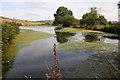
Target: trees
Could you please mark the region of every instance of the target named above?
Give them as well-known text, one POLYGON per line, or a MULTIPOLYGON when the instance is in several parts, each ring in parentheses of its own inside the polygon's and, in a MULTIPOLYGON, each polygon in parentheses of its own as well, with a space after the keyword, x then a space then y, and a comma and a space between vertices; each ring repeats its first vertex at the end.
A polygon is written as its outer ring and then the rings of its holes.
POLYGON ((54 22, 54 25, 62 25, 64 27, 76 26, 78 24, 78 20, 74 18, 72 11, 67 9, 68 8, 61 6, 63 7, 59 7, 56 12, 56 14, 54 14, 54 18, 55 17, 53 24, 54 22))
MULTIPOLYGON (((87 28, 93 29, 98 28, 94 26, 103 25, 106 25, 107 23, 107 21, 104 16, 99 14, 98 11, 99 10, 95 7, 91 7, 93 8, 90 8, 90 12, 83 15, 81 20, 80 21, 80 25, 83 25, 87 27, 85 28, 87 28)), ((99 26, 99 27, 100 27, 101 26, 99 26)))
POLYGON ((77 22, 79 21, 72 16, 68 15, 66 15, 65 17, 64 15, 63 26, 64 27, 70 27, 72 25, 74 28, 78 23, 77 22))

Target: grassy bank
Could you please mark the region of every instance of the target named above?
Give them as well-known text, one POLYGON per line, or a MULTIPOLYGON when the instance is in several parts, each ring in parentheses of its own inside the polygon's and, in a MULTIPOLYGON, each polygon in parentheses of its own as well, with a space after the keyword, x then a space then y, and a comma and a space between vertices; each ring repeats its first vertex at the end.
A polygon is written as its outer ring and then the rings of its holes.
POLYGON ((88 32, 100 33, 104 33, 104 32, 92 30, 83 29, 79 28, 75 28, 65 27, 67 28, 62 28, 59 30, 70 32, 76 33, 81 32, 83 33, 88 32))

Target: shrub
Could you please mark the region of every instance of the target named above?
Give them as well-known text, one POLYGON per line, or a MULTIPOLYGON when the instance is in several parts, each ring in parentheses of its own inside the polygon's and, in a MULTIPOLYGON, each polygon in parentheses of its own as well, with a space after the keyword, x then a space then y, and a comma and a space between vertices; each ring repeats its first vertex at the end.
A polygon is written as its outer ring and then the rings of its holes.
POLYGON ((109 26, 107 26, 101 29, 102 31, 110 33, 114 33, 120 35, 120 22, 116 23, 115 23, 109 26))
POLYGON ((13 22, 9 23, 8 22, 4 22, 3 24, 2 22, 2 49, 3 53, 4 51, 8 45, 12 43, 12 40, 16 37, 14 36, 20 32, 19 28, 17 24, 13 22))

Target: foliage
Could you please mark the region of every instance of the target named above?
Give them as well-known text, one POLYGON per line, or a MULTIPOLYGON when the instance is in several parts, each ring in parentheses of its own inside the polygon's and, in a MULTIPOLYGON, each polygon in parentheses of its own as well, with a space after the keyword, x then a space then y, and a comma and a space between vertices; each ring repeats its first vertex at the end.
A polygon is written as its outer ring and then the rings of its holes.
POLYGON ((99 17, 99 21, 101 25, 106 25, 107 24, 107 20, 105 19, 103 15, 100 15, 99 17))
POLYGON ((7 47, 10 43, 11 45, 12 41, 15 37, 15 35, 19 33, 19 31, 20 31, 18 26, 17 23, 14 22, 10 23, 6 22, 2 24, 2 48, 3 52, 6 46, 7 47))
POLYGON ((15 23, 19 26, 22 26, 22 24, 20 23, 15 23))
POLYGON ((65 17, 64 15, 63 26, 64 27, 68 26, 66 27, 68 27, 72 25, 74 28, 77 24, 77 18, 76 20, 73 16, 67 15, 65 17))
MULTIPOLYGON (((81 20, 80 21, 80 25, 83 25, 87 27, 85 28, 93 29, 97 29, 97 25, 105 25, 107 24, 107 21, 104 16, 99 14, 98 11, 97 7, 92 7, 90 10, 90 12, 83 15, 81 20)), ((100 27, 101 26, 99 26, 99 27, 100 27)))
POLYGON ((54 25, 62 25, 64 27, 76 26, 78 24, 78 20, 74 18, 72 11, 67 9, 66 7, 59 7, 56 12, 56 14, 54 14, 54 18, 55 17, 53 24, 54 22, 54 25))
POLYGON ((102 29, 101 30, 105 32, 114 33, 120 35, 120 22, 115 22, 117 23, 109 23, 112 25, 107 26, 102 29))

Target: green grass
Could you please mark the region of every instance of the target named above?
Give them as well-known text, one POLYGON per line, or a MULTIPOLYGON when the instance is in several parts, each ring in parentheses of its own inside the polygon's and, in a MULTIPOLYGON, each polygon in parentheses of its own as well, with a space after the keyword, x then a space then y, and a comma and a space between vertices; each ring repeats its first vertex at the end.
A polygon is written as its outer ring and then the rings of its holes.
POLYGON ((105 32, 91 30, 84 29, 76 28, 62 28, 61 31, 73 32, 74 33, 83 32, 81 33, 90 32, 99 33, 103 33, 105 32))

